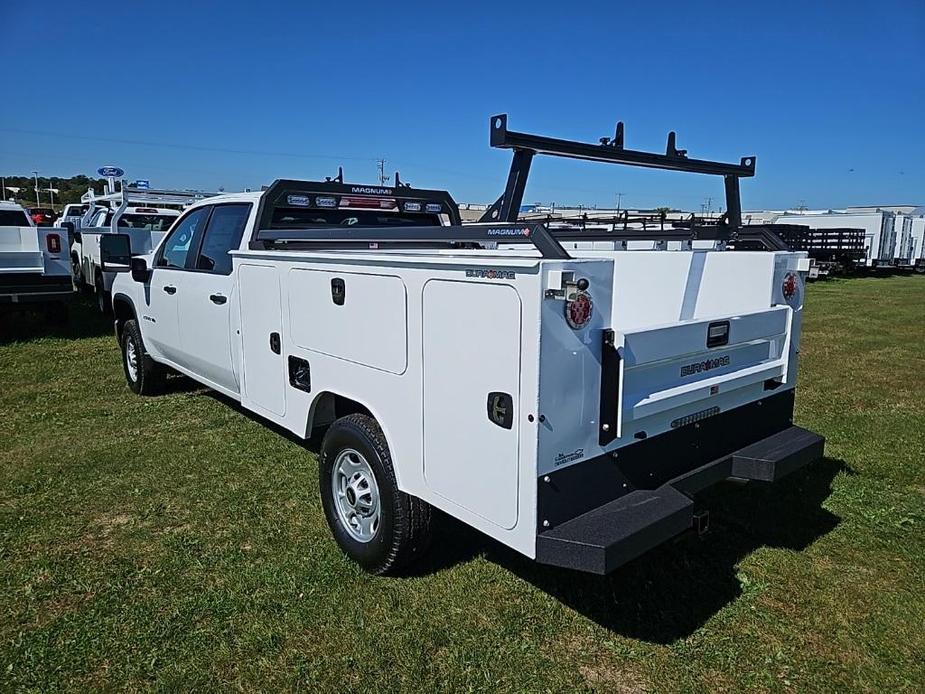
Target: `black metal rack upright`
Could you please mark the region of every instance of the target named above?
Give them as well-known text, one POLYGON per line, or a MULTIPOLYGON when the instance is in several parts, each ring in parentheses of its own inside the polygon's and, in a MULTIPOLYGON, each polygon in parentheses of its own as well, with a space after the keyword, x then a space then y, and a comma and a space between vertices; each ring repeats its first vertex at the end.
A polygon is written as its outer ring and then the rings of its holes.
POLYGON ((513 222, 517 220, 533 158, 538 154, 624 165, 720 176, 724 179, 726 203, 726 212, 723 219, 724 225, 732 230, 741 227, 741 210, 739 178, 754 176, 756 160, 754 156, 742 157, 739 164, 689 158, 686 150, 677 149, 675 132, 669 132, 665 154, 627 149, 624 145, 624 126, 622 122, 617 123, 614 138, 601 138, 598 144, 588 143, 517 132, 507 129, 507 114, 492 116, 490 123, 490 142, 493 147, 513 150, 513 157, 504 193, 487 209, 480 222, 513 222))

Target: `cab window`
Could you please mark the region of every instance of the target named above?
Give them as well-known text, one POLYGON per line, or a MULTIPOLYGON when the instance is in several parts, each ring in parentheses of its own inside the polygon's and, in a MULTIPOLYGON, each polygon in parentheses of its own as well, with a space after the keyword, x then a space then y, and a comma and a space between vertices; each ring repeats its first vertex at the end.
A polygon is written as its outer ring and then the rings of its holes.
POLYGON ((230 204, 215 206, 204 235, 196 265, 197 269, 219 274, 230 274, 232 269, 232 259, 228 251, 238 248, 251 210, 251 204, 230 204))
POLYGON ((178 268, 187 268, 187 262, 194 239, 198 239, 204 226, 208 219, 211 208, 207 206, 193 210, 179 221, 165 240, 159 257, 156 263, 157 267, 178 268))

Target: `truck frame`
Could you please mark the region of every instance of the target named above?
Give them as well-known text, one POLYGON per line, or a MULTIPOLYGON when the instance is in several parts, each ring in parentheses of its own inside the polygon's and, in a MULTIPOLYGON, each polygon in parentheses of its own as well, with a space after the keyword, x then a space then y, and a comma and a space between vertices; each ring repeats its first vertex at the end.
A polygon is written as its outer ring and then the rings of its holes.
POLYGON ((483 223, 461 226, 455 202, 446 192, 394 187, 278 180, 264 192, 220 196, 191 205, 156 250, 139 258, 119 233, 102 237, 103 270, 116 272, 112 301, 127 383, 137 394, 157 393, 168 367, 193 378, 301 438, 325 429, 318 461, 321 502, 336 542, 347 555, 373 574, 395 571, 421 554, 428 542, 434 506, 541 563, 605 574, 688 528, 705 526, 692 498, 699 490, 729 478, 771 483, 822 455, 823 438, 792 424, 807 257, 779 249, 780 239, 754 232, 777 250, 627 251, 617 247, 567 250, 569 233, 516 219, 529 162, 540 153, 724 176, 729 211, 720 225, 672 231, 689 239, 703 235, 726 241, 739 237, 738 179, 754 173, 754 156, 734 165, 688 159, 670 139, 665 156, 622 149, 622 126, 614 140, 592 145, 508 132, 504 115, 491 118, 492 145, 515 149, 509 184, 483 223))

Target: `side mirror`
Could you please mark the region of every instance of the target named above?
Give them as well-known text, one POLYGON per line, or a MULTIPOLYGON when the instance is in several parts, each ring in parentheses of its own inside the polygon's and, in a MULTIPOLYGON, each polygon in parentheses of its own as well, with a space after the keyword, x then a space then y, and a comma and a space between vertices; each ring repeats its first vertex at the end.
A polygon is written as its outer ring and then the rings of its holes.
POLYGON ((100 251, 101 267, 103 272, 128 272, 131 268, 131 252, 129 235, 123 234, 105 234, 100 234, 100 251))
POLYGON ((82 236, 80 231, 75 231, 73 237, 75 243, 81 243, 82 241, 82 236))
POLYGON ((147 266, 145 258, 141 257, 133 257, 131 260, 131 275, 134 282, 145 283, 149 282, 151 273, 147 266))

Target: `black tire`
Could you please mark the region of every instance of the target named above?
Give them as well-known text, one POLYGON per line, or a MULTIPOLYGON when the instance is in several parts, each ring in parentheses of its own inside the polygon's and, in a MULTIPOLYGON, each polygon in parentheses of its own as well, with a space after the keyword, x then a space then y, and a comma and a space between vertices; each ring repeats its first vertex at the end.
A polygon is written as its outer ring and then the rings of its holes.
POLYGON ((345 554, 368 572, 374 574, 394 573, 422 554, 428 547, 431 535, 431 508, 428 503, 398 490, 390 454, 383 432, 376 421, 367 415, 355 414, 337 419, 327 431, 322 442, 319 460, 319 478, 322 503, 327 521, 337 543, 345 554), (356 539, 346 527, 337 508, 332 481, 335 477, 335 464, 341 454, 351 449, 360 454, 372 470, 379 493, 379 523, 372 538, 365 542, 356 539))
POLYGON ((166 371, 164 367, 152 360, 145 350, 139 327, 135 319, 130 319, 124 324, 122 332, 122 362, 125 377, 129 387, 134 393, 141 395, 152 395, 162 392, 165 381, 166 371), (134 355, 134 377, 130 366, 131 355, 134 355))
POLYGON ((95 280, 95 288, 97 299, 98 308, 104 316, 108 316, 112 315, 113 311, 112 301, 110 292, 105 291, 102 275, 98 274, 95 280))
POLYGON ((67 304, 63 302, 53 302, 46 305, 44 311, 44 317, 47 322, 51 323, 60 324, 67 323, 69 319, 69 308, 67 304))

